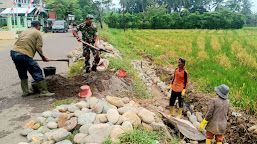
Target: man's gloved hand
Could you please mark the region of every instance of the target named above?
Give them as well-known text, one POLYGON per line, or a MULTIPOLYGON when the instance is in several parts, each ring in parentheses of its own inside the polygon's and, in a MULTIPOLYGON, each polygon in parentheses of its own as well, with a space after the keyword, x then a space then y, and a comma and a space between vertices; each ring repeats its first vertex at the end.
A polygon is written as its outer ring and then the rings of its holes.
POLYGON ((44 57, 41 59, 45 62, 49 62, 49 60, 45 57, 44 57))
POLYGON ((172 84, 170 84, 169 87, 164 88, 163 91, 164 92, 165 92, 171 88, 172 86, 172 84))
POLYGON ((182 96, 186 95, 185 94, 185 91, 187 90, 183 89, 182 92, 182 96))
POLYGON ((205 117, 201 123, 200 128, 202 131, 204 127, 204 126, 209 122, 205 120, 205 117))

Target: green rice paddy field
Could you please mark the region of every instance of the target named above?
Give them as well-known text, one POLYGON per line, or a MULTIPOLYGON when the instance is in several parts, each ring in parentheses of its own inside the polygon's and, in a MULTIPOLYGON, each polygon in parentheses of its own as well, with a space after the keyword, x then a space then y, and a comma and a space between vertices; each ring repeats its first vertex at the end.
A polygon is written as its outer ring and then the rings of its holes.
POLYGON ((178 57, 184 57, 187 61, 186 67, 189 73, 189 78, 198 91, 205 93, 214 93, 214 87, 224 83, 230 87, 230 101, 236 106, 250 108, 250 112, 256 112, 257 108, 257 27, 247 27, 239 30, 189 30, 128 30, 124 33, 122 29, 110 29, 106 28, 103 30, 99 30, 100 37, 105 38, 117 48, 118 48, 125 58, 126 59, 139 59, 141 54, 150 54, 155 58, 154 62, 160 64, 167 65, 171 64, 176 65, 178 57))

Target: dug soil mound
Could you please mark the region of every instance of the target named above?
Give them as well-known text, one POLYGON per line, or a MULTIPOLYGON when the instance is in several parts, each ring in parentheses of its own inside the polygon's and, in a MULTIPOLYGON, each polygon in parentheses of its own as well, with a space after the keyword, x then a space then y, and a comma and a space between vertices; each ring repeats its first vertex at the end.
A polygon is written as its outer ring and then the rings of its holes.
POLYGON ((117 76, 110 72, 92 72, 88 74, 82 74, 71 78, 67 78, 60 75, 55 75, 46 77, 48 88, 48 90, 55 93, 55 98, 57 99, 61 99, 69 97, 78 97, 78 94, 82 85, 89 85, 91 90, 93 94, 93 96, 100 98, 104 97, 108 95, 119 95, 123 93, 131 92, 132 86, 131 88, 132 83, 130 79, 131 78, 121 78, 117 76))

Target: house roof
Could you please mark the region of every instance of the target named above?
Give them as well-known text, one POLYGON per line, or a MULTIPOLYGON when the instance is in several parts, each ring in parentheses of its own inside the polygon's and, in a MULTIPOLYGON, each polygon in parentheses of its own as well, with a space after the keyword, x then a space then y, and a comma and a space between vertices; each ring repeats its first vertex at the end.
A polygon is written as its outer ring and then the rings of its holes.
MULTIPOLYGON (((13 11, 13 13, 17 14, 15 13, 21 14, 25 14, 28 9, 29 8, 14 8, 13 11)), ((6 8, 5 10, 0 13, 1 14, 12 14, 11 8, 6 8)), ((30 13, 36 8, 31 7, 28 12, 29 13, 30 13)))

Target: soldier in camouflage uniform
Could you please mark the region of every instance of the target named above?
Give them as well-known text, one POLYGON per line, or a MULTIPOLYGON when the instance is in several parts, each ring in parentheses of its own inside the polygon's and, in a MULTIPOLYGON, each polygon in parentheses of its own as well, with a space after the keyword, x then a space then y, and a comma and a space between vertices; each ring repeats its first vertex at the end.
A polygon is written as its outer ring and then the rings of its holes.
MULTIPOLYGON (((97 47, 97 43, 98 39, 97 28, 91 23, 94 21, 94 17, 91 15, 87 15, 85 23, 78 25, 76 30, 73 30, 73 34, 77 39, 80 43, 81 41, 81 39, 79 37, 77 32, 80 31, 81 31, 82 35, 82 40, 96 47, 97 47)), ((99 52, 96 50, 85 44, 83 44, 83 55, 85 58, 85 67, 86 73, 89 73, 90 71, 90 51, 92 51, 94 58, 92 69, 92 71, 96 71, 97 64, 99 63, 100 59, 99 52)))

